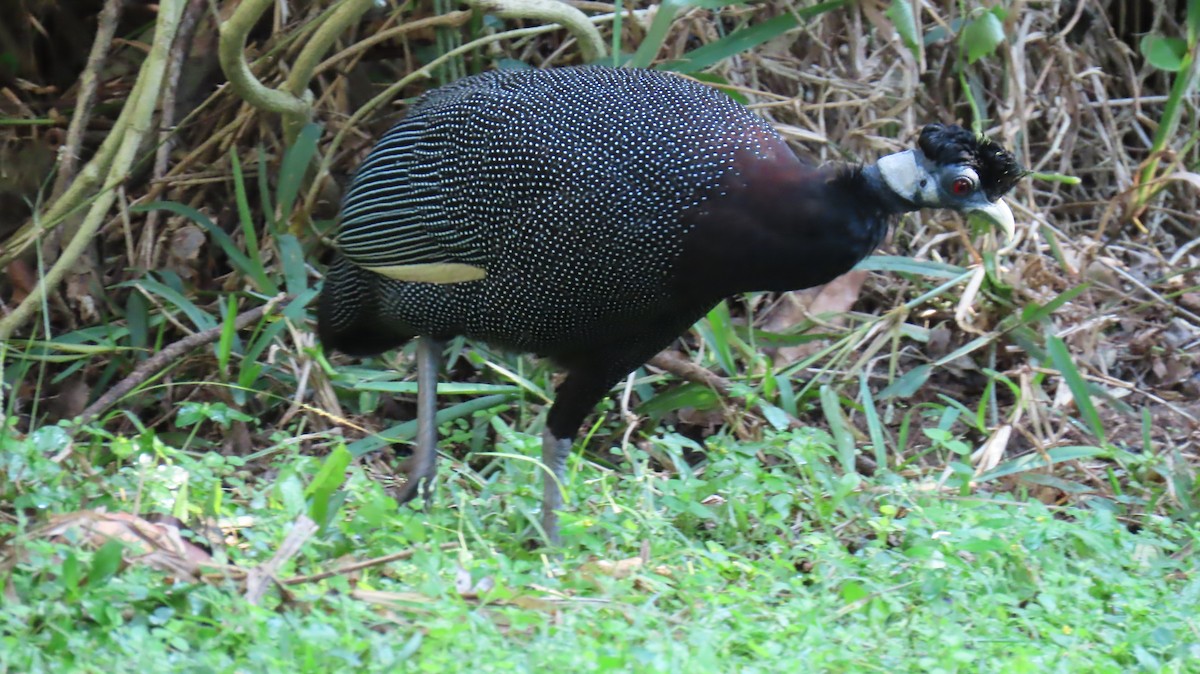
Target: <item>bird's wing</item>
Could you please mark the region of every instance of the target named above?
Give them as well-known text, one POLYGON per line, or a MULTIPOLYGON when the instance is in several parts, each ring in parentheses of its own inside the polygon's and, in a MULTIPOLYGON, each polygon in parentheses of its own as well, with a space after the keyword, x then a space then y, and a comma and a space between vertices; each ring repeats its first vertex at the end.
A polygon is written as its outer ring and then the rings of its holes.
POLYGON ((341 253, 355 265, 394 279, 413 282, 456 283, 481 279, 485 276, 486 248, 480 228, 469 222, 460 222, 447 207, 446 186, 437 174, 445 148, 440 146, 425 115, 411 115, 383 137, 356 174, 344 201, 337 241, 341 253))

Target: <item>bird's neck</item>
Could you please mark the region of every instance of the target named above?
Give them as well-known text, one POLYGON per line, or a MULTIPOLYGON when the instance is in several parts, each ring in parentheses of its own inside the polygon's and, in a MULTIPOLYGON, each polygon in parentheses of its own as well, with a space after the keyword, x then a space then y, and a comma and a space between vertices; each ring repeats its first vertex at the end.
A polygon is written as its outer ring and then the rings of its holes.
POLYGON ((681 262, 689 267, 676 277, 704 281, 691 292, 715 295, 714 300, 737 292, 795 290, 823 284, 850 270, 881 243, 894 216, 917 208, 888 189, 874 166, 813 169, 797 163, 763 167, 754 175, 742 175, 740 184, 730 185, 722 196, 711 199, 694 217, 694 226, 685 239, 681 262))
MULTIPOLYGON (((895 192, 885 181, 877 164, 871 164, 863 167, 859 172, 862 188, 862 194, 869 195, 881 211, 889 215, 897 215, 920 210, 921 206, 910 199, 895 192)), ((854 184, 849 184, 851 191, 857 191, 854 184)))

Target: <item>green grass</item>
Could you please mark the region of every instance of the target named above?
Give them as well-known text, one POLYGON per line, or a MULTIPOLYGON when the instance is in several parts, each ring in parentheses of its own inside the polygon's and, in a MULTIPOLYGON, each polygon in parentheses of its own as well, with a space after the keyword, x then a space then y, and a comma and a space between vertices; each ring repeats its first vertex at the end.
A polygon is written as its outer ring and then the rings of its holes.
MULTIPOLYGON (((573 458, 569 481, 571 512, 564 515, 565 556, 558 562, 528 545, 540 495, 533 462, 474 456, 470 464, 444 460, 441 489, 429 513, 398 507, 379 483, 355 463, 331 498, 329 522, 278 574, 285 579, 409 549, 412 558, 269 591, 260 607, 249 604, 237 577, 214 572, 200 582, 184 582, 135 560, 120 566, 112 548, 86 544, 78 529, 40 536, 30 521, 5 521, 0 527, 9 570, 0 618, 0 672, 630 671, 1161 672, 1200 670, 1200 583, 1191 560, 1197 529, 1166 518, 1144 517, 1133 527, 1104 500, 1091 507, 1055 508, 1009 496, 960 498, 887 473, 869 479, 835 472, 836 452, 824 432, 791 430, 752 444, 711 437, 707 463, 692 467, 681 457, 695 443, 667 432, 642 446, 573 458), (649 561, 629 575, 604 572, 600 563, 637 558, 645 548, 649 561), (651 453, 679 470, 652 473, 651 453)), ((76 451, 106 474, 93 480, 50 459, 46 450, 62 441, 52 426, 21 440, 9 436, 3 454, 16 512, 51 514, 106 507, 111 512, 174 513, 196 523, 202 515, 230 523, 213 559, 248 570, 272 557, 297 517, 312 511, 329 478, 321 460, 282 443, 268 466, 204 451, 180 451, 149 432, 135 438, 82 437, 76 451)), ((535 455, 536 437, 501 429, 495 452, 535 455)), ((462 419, 446 430, 461 439, 475 430, 462 419)), ((502 423, 477 414, 476 427, 502 423)))

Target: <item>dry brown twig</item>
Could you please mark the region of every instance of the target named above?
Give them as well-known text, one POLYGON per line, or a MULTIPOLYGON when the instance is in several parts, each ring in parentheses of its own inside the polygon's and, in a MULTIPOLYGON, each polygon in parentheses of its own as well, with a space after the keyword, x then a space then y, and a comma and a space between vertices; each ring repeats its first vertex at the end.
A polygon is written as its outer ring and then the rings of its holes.
MULTIPOLYGON (((98 416, 114 404, 122 397, 163 370, 171 363, 194 349, 217 340, 225 329, 225 325, 217 325, 212 328, 192 334, 171 344, 143 362, 128 375, 86 408, 77 418, 77 427, 84 425, 98 416)), ((234 330, 241 330, 258 321, 274 309, 285 297, 280 295, 259 306, 240 314, 234 321, 234 330)))

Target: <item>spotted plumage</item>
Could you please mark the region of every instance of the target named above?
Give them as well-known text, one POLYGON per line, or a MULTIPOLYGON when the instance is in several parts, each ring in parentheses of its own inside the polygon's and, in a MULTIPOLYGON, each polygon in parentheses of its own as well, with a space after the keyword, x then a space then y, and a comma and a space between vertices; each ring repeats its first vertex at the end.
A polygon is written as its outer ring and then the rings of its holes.
MULTIPOLYGON (((453 263, 479 268, 487 276, 470 284, 417 284, 389 279, 379 283, 382 316, 397 329, 415 334, 464 334, 521 350, 551 355, 622 326, 658 304, 685 235, 695 224, 680 217, 719 195, 740 156, 766 159, 782 149, 782 141, 767 124, 721 93, 687 79, 650 71, 585 68, 544 71, 497 71, 464 80, 422 97, 403 120, 384 136, 357 173, 346 197, 338 240, 340 254, 351 264, 370 269, 453 263)), ((351 311, 332 314, 334 323, 351 311)))
MULTIPOLYGON (((799 161, 771 126, 724 94, 692 80, 664 72, 593 67, 497 72, 467 78, 424 95, 367 156, 346 193, 337 240, 338 254, 327 275, 319 306, 319 334, 325 346, 355 354, 378 353, 420 335, 433 344, 457 334, 550 357, 569 371, 548 417, 543 461, 559 476, 572 438, 588 412, 616 381, 659 351, 722 298, 743 291, 797 289, 824 283, 847 271, 880 244, 894 215, 926 206, 978 211, 1011 229, 1012 215, 999 199, 1020 169, 1007 152, 958 128, 931 125, 921 137, 921 148, 891 155, 865 167, 816 168, 799 161)), ((432 397, 419 399, 426 431, 418 445, 417 479, 432 476, 432 397)), ((548 480, 544 516, 550 538, 555 539, 557 497, 548 480)), ((433 381, 434 348, 420 358, 423 382, 433 381)))

